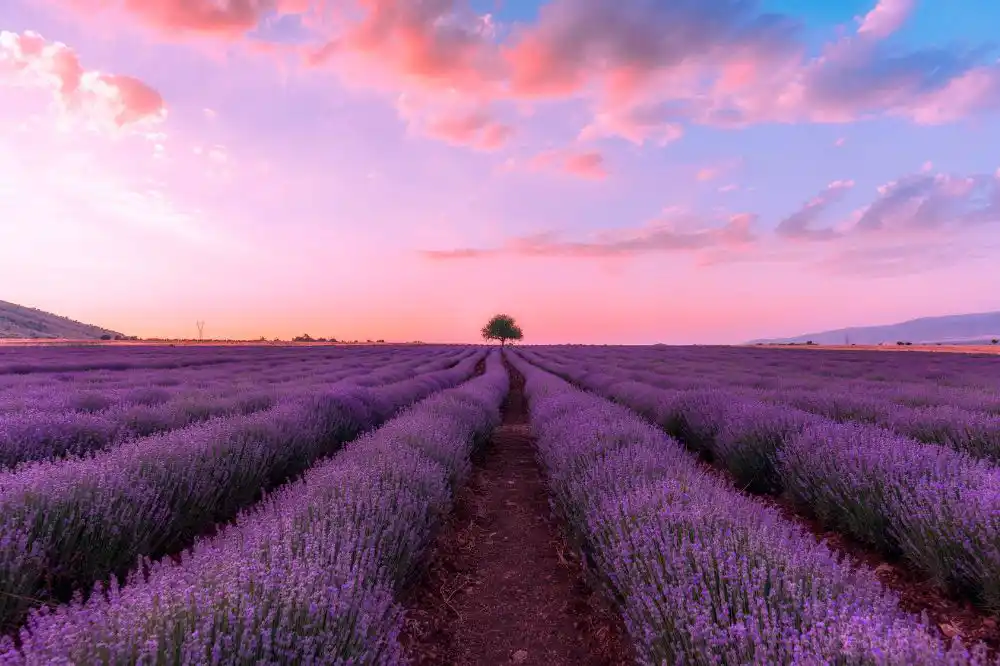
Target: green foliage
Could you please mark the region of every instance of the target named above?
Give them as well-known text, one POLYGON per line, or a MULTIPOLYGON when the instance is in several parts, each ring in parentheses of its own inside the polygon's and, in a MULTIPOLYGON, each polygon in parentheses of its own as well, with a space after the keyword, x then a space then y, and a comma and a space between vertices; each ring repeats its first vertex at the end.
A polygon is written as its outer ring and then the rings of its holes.
POLYGON ((491 318, 487 325, 483 327, 481 331, 483 338, 487 340, 499 340, 502 346, 509 340, 521 340, 523 336, 523 332, 516 323, 513 317, 505 314, 497 314, 491 318))

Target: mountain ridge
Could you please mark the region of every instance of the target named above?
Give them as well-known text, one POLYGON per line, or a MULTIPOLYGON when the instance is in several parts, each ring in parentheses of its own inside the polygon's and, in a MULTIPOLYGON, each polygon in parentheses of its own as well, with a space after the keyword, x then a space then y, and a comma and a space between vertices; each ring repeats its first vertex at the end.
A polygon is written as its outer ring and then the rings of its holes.
POLYGON ((817 344, 868 344, 893 343, 900 341, 916 343, 951 343, 955 344, 990 343, 992 339, 1000 338, 1000 311, 923 317, 890 324, 848 327, 786 337, 751 340, 748 344, 773 344, 813 342, 817 344))
POLYGON ((0 300, 0 339, 62 339, 79 340, 100 339, 102 335, 121 336, 122 334, 112 330, 80 322, 35 308, 31 308, 0 300))

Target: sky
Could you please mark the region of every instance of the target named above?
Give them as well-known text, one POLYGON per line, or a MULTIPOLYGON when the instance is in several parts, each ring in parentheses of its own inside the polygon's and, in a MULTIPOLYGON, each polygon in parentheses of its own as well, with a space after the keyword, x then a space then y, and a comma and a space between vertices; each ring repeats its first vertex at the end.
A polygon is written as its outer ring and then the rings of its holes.
POLYGON ((0 10, 0 298, 139 336, 194 337, 200 319, 209 338, 312 337, 472 342, 491 314, 514 315, 530 343, 722 343, 940 314, 1000 310, 1000 43, 1000 2, 963 0, 448 0, 3 0, 0 10))

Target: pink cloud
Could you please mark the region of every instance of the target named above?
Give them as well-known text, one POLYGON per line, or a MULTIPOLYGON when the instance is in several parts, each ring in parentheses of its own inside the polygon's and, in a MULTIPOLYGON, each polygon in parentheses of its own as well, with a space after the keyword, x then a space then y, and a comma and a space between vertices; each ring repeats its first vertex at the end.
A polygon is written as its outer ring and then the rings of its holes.
POLYGON ((491 42, 491 23, 489 18, 460 10, 461 4, 452 0, 436 0, 432 2, 412 2, 408 0, 357 0, 364 17, 356 21, 339 21, 336 36, 329 38, 319 48, 311 47, 305 50, 306 62, 315 66, 333 62, 348 70, 361 70, 347 73, 355 78, 373 70, 386 77, 390 85, 414 84, 433 89, 459 89, 466 93, 496 91, 500 75, 498 55, 491 42))
POLYGON ((808 201, 796 212, 780 221, 776 229, 776 234, 781 237, 797 240, 828 240, 837 236, 837 232, 831 228, 816 229, 813 225, 829 208, 841 200, 854 185, 853 181, 833 181, 819 194, 808 201))
POLYGON ((845 145, 846 143, 846 138, 842 137, 839 138, 834 141, 834 147, 841 147, 845 145))
POLYGON ((606 232, 589 241, 565 241, 547 233, 519 237, 509 240, 503 247, 482 249, 468 248, 426 251, 422 253, 426 258, 437 260, 482 258, 499 255, 514 255, 534 257, 605 258, 623 257, 662 252, 700 251, 718 247, 745 248, 756 241, 752 228, 757 219, 755 215, 744 213, 730 215, 721 219, 700 217, 673 213, 642 227, 606 232))
POLYGON ((987 224, 1000 224, 1000 178, 995 173, 964 176, 934 172, 926 165, 921 170, 878 186, 874 199, 853 213, 842 222, 827 228, 817 229, 813 226, 832 206, 841 201, 854 186, 854 181, 835 181, 793 214, 779 223, 776 230, 777 236, 797 240, 831 240, 842 238, 855 242, 876 236, 891 243, 930 233, 956 234, 972 227, 987 224))
POLYGON ((20 34, 4 31, 0 35, 0 72, 26 78, 28 81, 52 87, 58 99, 67 110, 78 112, 93 120, 120 128, 145 121, 157 122, 165 118, 166 110, 163 98, 156 90, 134 77, 84 69, 74 51, 62 43, 46 41, 40 34, 29 31, 20 34))
POLYGON ((397 107, 403 120, 420 133, 452 144, 484 150, 495 150, 504 146, 516 130, 511 124, 496 119, 493 102, 499 95, 501 75, 498 69, 497 51, 491 43, 492 27, 491 19, 460 8, 462 4, 451 0, 417 3, 406 0, 359 0, 360 18, 352 21, 339 15, 325 31, 333 34, 318 45, 305 46, 300 51, 308 67, 329 67, 349 84, 391 95, 402 93, 409 100, 407 109, 397 107))
POLYGON ((611 137, 623 138, 637 145, 642 145, 651 142, 662 147, 682 137, 684 132, 680 123, 665 122, 661 116, 658 109, 654 107, 649 108, 640 106, 621 111, 601 112, 580 132, 579 139, 585 141, 611 137))
POLYGON ((608 174, 605 165, 604 157, 599 153, 595 152, 588 152, 570 155, 564 162, 564 167, 567 172, 583 178, 600 179, 606 178, 608 174))
POLYGON ((301 0, 297 2, 266 0, 228 0, 224 2, 213 0, 54 0, 91 15, 98 11, 124 11, 135 16, 145 24, 165 32, 186 32, 222 35, 236 37, 254 28, 265 14, 282 8, 287 10, 300 9, 306 4, 301 0))
POLYGON ((582 152, 571 149, 564 149, 560 150, 548 150, 535 155, 528 163, 529 169, 560 172, 584 179, 604 180, 608 175, 605 159, 601 153, 593 151, 586 151, 582 152))
POLYGON ((497 119, 489 107, 478 104, 470 104, 460 97, 448 99, 403 94, 398 98, 396 107, 399 114, 416 133, 441 140, 454 145, 466 146, 482 150, 490 151, 502 148, 514 133, 512 126, 497 119))
POLYGON ((884 38, 897 31, 910 15, 914 7, 914 0, 879 0, 876 6, 863 17, 858 20, 860 24, 857 32, 861 35, 869 35, 875 38, 884 38))
POLYGON ((131 17, 140 24, 153 28, 166 39, 187 35, 238 41, 262 25, 284 16, 296 16, 313 37, 312 44, 285 45, 257 40, 243 42, 250 48, 284 58, 289 52, 298 52, 306 66, 332 65, 350 80, 397 92, 412 85, 439 90, 460 89, 467 94, 496 86, 499 53, 492 43, 494 27, 490 15, 479 15, 466 8, 460 0, 434 0, 430 2, 412 2, 408 0, 355 0, 349 3, 322 0, 96 0, 48 0, 75 10, 77 16, 91 18, 105 11, 117 17, 131 17))
MULTIPOLYGON (((996 174, 964 176, 918 172, 880 186, 872 202, 824 228, 816 225, 856 186, 852 180, 835 180, 774 227, 773 235, 756 232, 758 216, 752 213, 724 214, 697 214, 678 208, 666 208, 662 217, 642 227, 610 230, 592 235, 588 240, 564 240, 551 233, 514 237, 498 247, 423 251, 421 255, 431 260, 470 259, 507 255, 534 257, 621 258, 661 252, 691 252, 700 256, 702 266, 745 261, 770 261, 780 256, 783 261, 812 261, 823 246, 834 252, 820 263, 829 268, 840 262, 864 270, 861 265, 876 267, 878 257, 906 256, 911 259, 944 243, 959 241, 961 230, 988 224, 1000 224, 1000 169, 996 174), (824 241, 806 245, 798 241, 824 241)), ((905 263, 899 271, 916 270, 912 264, 905 263)))
MULTIPOLYGON (((542 6, 537 20, 501 34, 489 16, 476 14, 462 0, 357 0, 354 12, 326 2, 259 0, 61 0, 75 6, 115 7, 166 33, 194 32, 231 39, 280 14, 305 16, 315 43, 299 47, 309 65, 331 67, 352 83, 390 93, 435 91, 463 95, 470 104, 577 99, 590 104, 595 118, 579 133, 582 140, 619 136, 640 145, 650 141, 663 145, 680 137, 688 123, 731 127, 770 122, 844 123, 871 116, 894 115, 921 124, 943 123, 1000 109, 1000 64, 979 64, 982 53, 946 49, 906 50, 886 47, 881 40, 898 30, 912 12, 914 0, 882 0, 858 21, 857 30, 828 44, 817 57, 809 56, 796 20, 758 11, 756 1, 622 3, 616 0, 553 0, 542 6)), ((448 140, 464 132, 449 125, 435 134, 448 140)), ((494 143, 501 143, 499 127, 493 127, 494 143)))
POLYGON ((709 182, 729 173, 739 168, 742 163, 742 158, 734 158, 699 168, 695 174, 695 178, 700 182, 709 182))
POLYGON ((959 176, 923 171, 908 175, 879 187, 876 199, 864 209, 852 230, 863 233, 879 232, 883 234, 896 234, 960 228, 975 225, 1000 222, 1000 180, 993 175, 959 176))
POLYGON ((900 113, 921 124, 932 125, 953 122, 975 114, 994 110, 1000 106, 1000 66, 994 65, 974 68, 952 79, 943 87, 927 94, 911 107, 903 109, 900 113))
POLYGON ((530 97, 596 97, 599 129, 639 142, 664 127, 677 136, 683 123, 735 126, 765 122, 848 122, 872 115, 899 115, 919 123, 946 122, 1000 108, 1000 65, 975 65, 973 55, 947 50, 899 52, 883 48, 878 41, 900 28, 912 9, 911 0, 884 0, 860 20, 858 33, 830 43, 818 58, 808 58, 791 21, 753 13, 753 2, 721 7, 710 3, 650 3, 626 13, 610 0, 557 0, 544 8, 537 24, 517 32, 505 55, 512 68, 511 87, 514 93, 530 97))
POLYGON ((760 20, 753 13, 750 2, 730 3, 723 7, 705 3, 647 3, 624 10, 620 4, 611 0, 555 0, 543 7, 537 24, 519 30, 504 52, 511 69, 511 86, 515 94, 531 97, 561 97, 582 92, 588 85, 597 84, 621 104, 663 74, 696 76, 703 66, 729 66, 728 80, 743 84, 755 78, 759 58, 784 39, 787 26, 784 22, 760 20))
POLYGON ((508 125, 493 121, 488 114, 482 112, 474 111, 460 115, 438 117, 430 120, 425 127, 428 136, 435 137, 457 145, 465 145, 472 146, 486 150, 494 150, 500 148, 513 133, 513 129, 508 125))

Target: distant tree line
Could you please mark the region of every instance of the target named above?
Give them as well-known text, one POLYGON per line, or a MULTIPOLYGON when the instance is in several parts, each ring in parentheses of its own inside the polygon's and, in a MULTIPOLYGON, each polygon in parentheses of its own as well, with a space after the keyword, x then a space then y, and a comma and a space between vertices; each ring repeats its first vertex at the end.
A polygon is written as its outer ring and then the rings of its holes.
POLYGON ((315 339, 308 334, 302 334, 304 335, 294 337, 291 342, 302 343, 307 343, 311 342, 324 343, 357 344, 384 344, 386 340, 382 339, 375 340, 368 339, 363 342, 359 340, 339 340, 333 337, 327 338, 320 337, 315 339))

